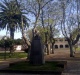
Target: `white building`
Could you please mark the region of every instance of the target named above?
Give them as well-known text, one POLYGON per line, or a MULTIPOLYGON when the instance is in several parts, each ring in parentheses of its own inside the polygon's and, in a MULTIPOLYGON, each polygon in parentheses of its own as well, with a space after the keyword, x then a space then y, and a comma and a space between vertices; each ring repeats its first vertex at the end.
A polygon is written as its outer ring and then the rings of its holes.
POLYGON ((69 48, 69 46, 67 40, 63 38, 55 38, 55 42, 54 47, 56 49, 60 49, 69 48))

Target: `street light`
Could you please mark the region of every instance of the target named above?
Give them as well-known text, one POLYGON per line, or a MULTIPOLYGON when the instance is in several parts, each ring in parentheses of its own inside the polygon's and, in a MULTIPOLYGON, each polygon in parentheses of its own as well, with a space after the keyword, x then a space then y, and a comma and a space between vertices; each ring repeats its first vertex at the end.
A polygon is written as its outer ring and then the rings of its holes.
POLYGON ((4 55, 5 53, 4 57, 5 61, 6 59, 6 44, 7 36, 5 36, 4 38, 4 42, 5 48, 4 46, 5 50, 5 51, 4 55))

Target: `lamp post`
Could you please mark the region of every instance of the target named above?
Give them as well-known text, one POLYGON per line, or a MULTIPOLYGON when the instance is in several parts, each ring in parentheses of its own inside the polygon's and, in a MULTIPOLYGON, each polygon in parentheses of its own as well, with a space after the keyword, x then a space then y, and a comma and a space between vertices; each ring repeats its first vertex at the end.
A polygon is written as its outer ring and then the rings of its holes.
POLYGON ((6 59, 6 44, 7 36, 5 36, 4 38, 4 42, 5 48, 4 46, 5 50, 5 51, 4 55, 5 53, 4 57, 5 61, 6 59))

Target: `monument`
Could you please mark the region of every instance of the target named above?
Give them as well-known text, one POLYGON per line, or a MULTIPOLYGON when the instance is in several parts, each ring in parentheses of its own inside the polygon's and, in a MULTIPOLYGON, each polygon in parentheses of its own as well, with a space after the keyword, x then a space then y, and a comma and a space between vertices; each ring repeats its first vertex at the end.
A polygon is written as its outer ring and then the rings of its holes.
POLYGON ((41 65, 45 63, 44 56, 44 46, 42 42, 41 37, 40 38, 39 34, 36 34, 33 38, 31 44, 30 57, 30 63, 34 65, 41 65))

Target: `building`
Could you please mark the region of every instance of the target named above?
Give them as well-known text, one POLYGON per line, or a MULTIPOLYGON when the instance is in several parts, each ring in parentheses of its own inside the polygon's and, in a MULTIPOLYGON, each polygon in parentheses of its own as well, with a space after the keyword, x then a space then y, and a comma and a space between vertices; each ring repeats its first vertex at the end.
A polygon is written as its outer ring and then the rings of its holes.
POLYGON ((16 51, 21 51, 22 49, 22 45, 15 45, 14 48, 16 51))
POLYGON ((15 51, 24 51, 28 49, 28 47, 25 43, 24 45, 15 45, 14 47, 15 51))
POLYGON ((54 50, 55 49, 60 49, 69 48, 69 46, 67 40, 64 38, 55 38, 54 50))

